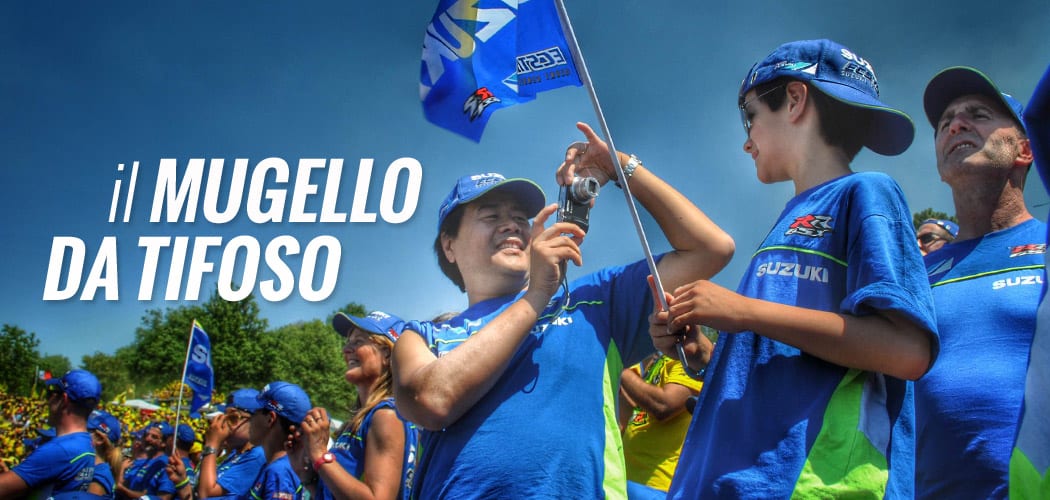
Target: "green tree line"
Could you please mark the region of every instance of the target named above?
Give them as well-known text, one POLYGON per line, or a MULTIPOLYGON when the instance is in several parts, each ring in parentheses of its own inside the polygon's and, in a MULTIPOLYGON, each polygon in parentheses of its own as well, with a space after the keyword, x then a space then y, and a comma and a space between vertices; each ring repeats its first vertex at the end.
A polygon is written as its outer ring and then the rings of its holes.
MULTIPOLYGON (((214 293, 206 302, 172 308, 147 310, 137 328, 133 341, 111 353, 96 352, 82 357, 80 367, 96 374, 103 385, 103 397, 107 402, 121 395, 128 398, 141 397, 178 379, 182 373, 191 324, 195 319, 209 335, 216 392, 223 394, 245 387, 258 389, 270 381, 283 380, 298 384, 306 390, 315 406, 324 406, 337 418, 346 419, 350 402, 355 398, 355 389, 342 378, 346 367, 341 354, 342 339, 330 326, 331 317, 308 320, 270 329, 267 320, 260 316, 258 303, 252 295, 240 301, 228 302, 214 293)), ((30 395, 38 381, 38 370, 48 370, 56 378, 72 368, 70 361, 61 355, 40 355, 37 335, 16 326, 5 324, 0 331, 0 379, 0 391, 16 395, 30 395)), ((368 313, 362 304, 351 303, 339 310, 351 315, 363 316, 368 313)))

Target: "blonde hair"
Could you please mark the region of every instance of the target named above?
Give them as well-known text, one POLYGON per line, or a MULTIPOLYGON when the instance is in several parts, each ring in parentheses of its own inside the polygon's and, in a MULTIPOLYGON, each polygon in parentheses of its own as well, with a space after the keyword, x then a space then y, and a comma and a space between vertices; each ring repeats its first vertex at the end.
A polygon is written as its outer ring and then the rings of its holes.
POLYGON ((394 343, 384 335, 370 334, 369 338, 374 346, 383 354, 387 363, 383 371, 371 386, 368 399, 362 403, 359 395, 351 406, 352 419, 344 429, 354 433, 358 430, 366 415, 376 406, 384 400, 392 397, 392 374, 389 363, 392 350, 394 343))
POLYGON ((123 459, 122 450, 111 442, 106 434, 99 429, 96 429, 91 432, 98 439, 97 443, 94 447, 97 455, 101 457, 110 467, 115 477, 118 474, 123 464, 123 459))

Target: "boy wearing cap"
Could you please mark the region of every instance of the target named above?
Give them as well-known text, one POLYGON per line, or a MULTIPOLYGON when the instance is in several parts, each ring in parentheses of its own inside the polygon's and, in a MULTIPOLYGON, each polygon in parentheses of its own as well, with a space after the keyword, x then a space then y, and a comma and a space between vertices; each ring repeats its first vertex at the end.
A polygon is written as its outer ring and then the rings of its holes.
POLYGON ((85 370, 71 370, 61 377, 51 379, 46 382, 49 425, 56 430, 56 436, 43 444, 13 469, 0 473, 0 498, 15 498, 25 496, 37 496, 47 498, 57 495, 83 493, 89 488, 95 470, 95 454, 90 435, 87 431, 87 419, 101 397, 101 385, 93 374, 85 370))
POLYGON ((264 449, 259 444, 250 440, 250 420, 253 414, 262 407, 257 398, 260 393, 254 389, 240 389, 233 392, 228 396, 224 413, 213 418, 205 435, 198 475, 197 491, 199 498, 237 498, 246 496, 254 483, 266 461, 264 449), (220 461, 219 451, 224 448, 230 451, 220 461))
MULTIPOLYGON (((426 429, 422 434, 415 488, 419 498, 459 497, 506 498, 522 496, 588 498, 625 495, 626 481, 615 411, 617 377, 624 365, 636 363, 653 350, 645 329, 653 301, 646 279, 649 271, 645 261, 605 268, 563 285, 565 263, 582 264, 583 231, 573 223, 560 222, 544 227, 558 205, 546 205, 543 191, 529 179, 508 179, 497 173, 461 177, 441 207, 435 249, 442 271, 467 294, 469 308, 445 323, 410 322, 394 348, 394 392, 399 412, 426 429), (559 432, 536 432, 551 422, 557 422, 559 432)), ((694 204, 639 163, 638 158, 617 152, 631 191, 659 225, 674 250, 656 258, 664 286, 671 288, 696 279, 711 277, 727 263, 733 252, 733 240, 705 216, 694 204)), ((575 175, 594 177, 601 185, 617 177, 607 144, 583 123, 576 125, 589 142, 571 145, 556 175, 559 185, 569 185, 575 175)))
POLYGON ((1008 466, 1023 397, 1025 371, 1045 276, 1044 265, 1048 226, 1027 212, 1023 191, 1033 154, 1021 117, 1022 105, 1009 95, 1003 94, 987 76, 971 67, 952 67, 939 72, 928 84, 924 96, 925 111, 934 132, 937 167, 942 180, 951 187, 959 224, 958 238, 925 259, 935 301, 941 348, 937 363, 916 386, 917 433, 916 498, 999 498, 1007 496, 1008 466))
POLYGON ((958 225, 950 220, 935 219, 931 218, 923 221, 919 226, 916 233, 917 241, 921 254, 924 256, 941 248, 946 244, 954 241, 958 232, 958 225))
POLYGON ((253 413, 250 422, 250 440, 263 448, 267 463, 261 470, 249 492, 251 497, 258 500, 268 499, 293 500, 302 487, 295 468, 303 465, 291 463, 285 446, 312 406, 308 395, 297 385, 277 380, 265 386, 256 399, 261 407, 253 413))
MULTIPOLYGON (((747 137, 743 148, 753 159, 760 182, 793 181, 796 193, 755 253, 736 293, 704 280, 675 290, 668 313, 656 313, 651 332, 658 350, 670 352, 679 338, 668 334, 699 323, 721 330, 669 493, 669 498, 756 498, 877 496, 909 498, 914 480, 913 380, 923 375, 933 361, 937 343, 932 303, 908 208, 899 186, 885 173, 852 171, 849 164, 863 146, 883 155, 898 155, 910 145, 915 131, 909 116, 880 102, 875 72, 868 61, 831 39, 785 43, 751 69, 740 87, 738 103, 747 137)), ((694 327, 683 341, 692 370, 704 368, 692 354, 699 331, 694 327)))

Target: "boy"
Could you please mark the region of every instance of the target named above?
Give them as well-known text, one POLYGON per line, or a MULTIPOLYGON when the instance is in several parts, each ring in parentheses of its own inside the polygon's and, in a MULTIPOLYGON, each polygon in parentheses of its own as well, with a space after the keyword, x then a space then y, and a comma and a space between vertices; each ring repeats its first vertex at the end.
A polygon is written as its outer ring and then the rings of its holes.
POLYGON ((931 365, 937 345, 930 293, 911 222, 911 213, 897 184, 882 173, 853 173, 849 164, 862 146, 884 155, 901 154, 911 143, 915 129, 909 117, 878 100, 878 84, 870 63, 830 39, 786 43, 750 70, 739 91, 739 105, 747 137, 743 150, 752 156, 761 182, 793 181, 796 192, 754 256, 736 294, 703 279, 675 290, 667 312, 655 314, 651 332, 657 349, 673 353, 677 341, 683 341, 692 371, 698 369, 697 323, 721 330, 668 498, 841 497, 860 492, 895 498, 911 498, 914 478, 912 383, 931 365))

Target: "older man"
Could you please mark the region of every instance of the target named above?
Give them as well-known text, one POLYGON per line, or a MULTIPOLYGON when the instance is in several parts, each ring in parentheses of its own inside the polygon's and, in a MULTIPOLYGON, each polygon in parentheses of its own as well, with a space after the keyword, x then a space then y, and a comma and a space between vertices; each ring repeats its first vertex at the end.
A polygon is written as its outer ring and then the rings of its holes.
POLYGON ((1033 218, 1026 208, 1023 191, 1033 154, 1021 117, 1022 104, 999 90, 989 77, 971 67, 954 67, 943 70, 928 83, 924 99, 925 111, 934 131, 938 170, 942 180, 951 187, 959 225, 957 239, 925 258, 936 307, 941 346, 938 362, 916 385, 917 435, 916 498, 1001 498, 1006 496, 1009 460, 1022 402, 1026 362, 1034 330, 1036 312, 1043 284, 1047 225, 1033 218))

